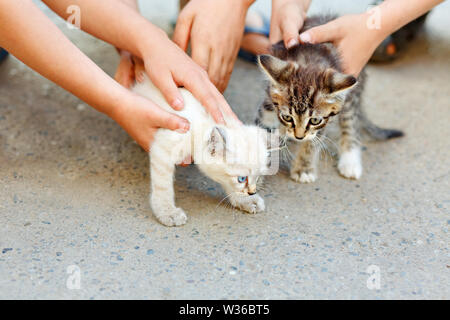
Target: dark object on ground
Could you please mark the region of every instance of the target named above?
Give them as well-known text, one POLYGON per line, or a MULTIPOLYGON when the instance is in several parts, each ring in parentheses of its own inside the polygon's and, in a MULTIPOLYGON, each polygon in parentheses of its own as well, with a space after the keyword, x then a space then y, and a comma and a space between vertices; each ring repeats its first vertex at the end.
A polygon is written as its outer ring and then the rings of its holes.
POLYGON ((5 58, 6 60, 6 57, 10 54, 7 51, 1 48, 0 49, 0 64, 5 58))

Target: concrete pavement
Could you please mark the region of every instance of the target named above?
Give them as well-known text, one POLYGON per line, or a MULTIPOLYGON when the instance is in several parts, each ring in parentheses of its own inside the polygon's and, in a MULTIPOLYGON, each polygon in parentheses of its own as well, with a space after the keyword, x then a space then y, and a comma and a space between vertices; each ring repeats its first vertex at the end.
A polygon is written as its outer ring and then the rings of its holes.
MULTIPOLYGON (((263 193, 267 206, 266 212, 255 216, 245 215, 218 204, 223 195, 219 187, 201 176, 194 166, 177 169, 177 202, 189 215, 189 224, 180 228, 167 228, 156 222, 148 205, 149 180, 147 156, 117 124, 11 58, 0 66, 0 298, 55 299, 224 299, 352 299, 395 299, 450 298, 449 205, 450 30, 450 3, 446 2, 430 15, 425 32, 400 59, 389 65, 370 67, 366 94, 367 108, 372 119, 383 126, 405 130, 406 137, 385 143, 367 143, 363 154, 365 173, 360 181, 348 181, 338 175, 332 159, 323 159, 318 181, 310 185, 300 185, 290 180, 285 171, 267 178, 263 193), (380 289, 368 289, 369 270, 379 271, 380 289), (71 289, 78 283, 70 282, 79 270, 81 289, 71 289)), ((252 121, 263 92, 262 77, 254 65, 238 60, 226 97, 243 121, 252 121)), ((63 22, 45 10, 72 40, 109 74, 113 73, 118 60, 113 48, 80 32, 64 29, 63 22)), ((365 8, 361 5, 349 8, 351 1, 342 1, 349 12, 365 8)), ((168 16, 174 11, 167 7, 168 16)))

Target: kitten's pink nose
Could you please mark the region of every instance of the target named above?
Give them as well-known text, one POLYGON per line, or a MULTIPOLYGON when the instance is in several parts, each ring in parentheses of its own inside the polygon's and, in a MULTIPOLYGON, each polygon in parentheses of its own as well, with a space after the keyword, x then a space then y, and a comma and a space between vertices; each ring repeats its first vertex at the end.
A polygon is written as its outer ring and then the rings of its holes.
POLYGON ((304 129, 300 127, 296 127, 293 131, 294 135, 296 139, 301 140, 305 138, 306 134, 306 133, 304 129))

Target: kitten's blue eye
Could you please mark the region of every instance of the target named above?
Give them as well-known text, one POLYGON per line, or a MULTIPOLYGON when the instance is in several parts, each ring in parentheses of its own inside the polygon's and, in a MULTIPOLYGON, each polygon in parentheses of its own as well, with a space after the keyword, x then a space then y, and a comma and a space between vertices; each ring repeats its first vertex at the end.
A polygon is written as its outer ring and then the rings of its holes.
POLYGON ((239 176, 237 179, 239 183, 243 183, 246 182, 248 177, 246 176, 239 176))

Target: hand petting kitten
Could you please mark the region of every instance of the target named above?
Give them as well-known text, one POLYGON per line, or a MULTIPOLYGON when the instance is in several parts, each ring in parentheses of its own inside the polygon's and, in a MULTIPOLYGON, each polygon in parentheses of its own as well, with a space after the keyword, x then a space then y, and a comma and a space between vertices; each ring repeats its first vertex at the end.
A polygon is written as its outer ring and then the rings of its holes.
POLYGON ((343 16, 326 24, 311 29, 301 34, 300 39, 302 42, 315 44, 320 43, 330 42, 334 44, 341 56, 344 72, 357 76, 367 63, 375 50, 378 46, 386 37, 411 21, 422 15, 444 0, 385 0, 383 3, 362 14, 343 16))
POLYGON ((274 0, 272 6, 271 26, 269 39, 272 44, 274 44, 281 40, 282 40, 287 49, 299 44, 299 30, 302 29, 311 0, 274 0))
POLYGON ((182 9, 179 15, 173 37, 174 42, 184 51, 187 50, 189 41, 191 43, 192 59, 199 65, 206 70, 211 80, 221 92, 224 92, 228 84, 239 49, 243 35, 246 12, 254 0, 190 0, 188 4, 182 9))

